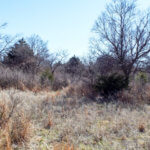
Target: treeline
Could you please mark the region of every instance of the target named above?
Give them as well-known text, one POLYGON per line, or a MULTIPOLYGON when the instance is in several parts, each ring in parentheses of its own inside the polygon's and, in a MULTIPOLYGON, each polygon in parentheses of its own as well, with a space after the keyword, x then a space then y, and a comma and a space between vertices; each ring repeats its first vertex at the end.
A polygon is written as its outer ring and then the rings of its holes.
POLYGON ((63 51, 52 52, 48 49, 47 44, 47 42, 43 41, 38 35, 34 35, 28 38, 22 38, 18 39, 17 37, 8 39, 8 36, 4 35, 1 38, 1 42, 0 44, 4 46, 0 49, 1 58, 0 61, 1 63, 0 68, 1 74, 0 79, 1 77, 0 84, 1 88, 10 88, 8 87, 25 88, 31 89, 33 88, 44 89, 46 88, 56 90, 66 86, 70 83, 73 82, 81 77, 82 72, 85 70, 85 66, 78 57, 75 56, 71 57, 68 61, 68 58, 67 51, 61 50, 63 51))
MULTIPOLYGON (((123 0, 117 0, 107 5, 106 9, 99 17, 96 21, 93 28, 94 36, 90 41, 90 53, 88 57, 81 60, 78 57, 74 56, 67 60, 67 53, 64 51, 55 52, 51 53, 47 46, 47 42, 43 41, 38 35, 34 35, 29 38, 22 38, 16 41, 16 38, 9 38, 9 36, 1 35, 0 40, 0 49, 1 67, 0 86, 3 88, 12 87, 32 89, 50 89, 57 90, 63 88, 71 83, 76 84, 81 84, 93 93, 97 91, 106 96, 111 95, 123 89, 128 87, 135 74, 141 71, 147 73, 149 72, 150 64, 150 13, 147 11, 141 13, 138 9, 135 1, 123 0)), ((5 24, 0 27, 3 28, 5 24)))

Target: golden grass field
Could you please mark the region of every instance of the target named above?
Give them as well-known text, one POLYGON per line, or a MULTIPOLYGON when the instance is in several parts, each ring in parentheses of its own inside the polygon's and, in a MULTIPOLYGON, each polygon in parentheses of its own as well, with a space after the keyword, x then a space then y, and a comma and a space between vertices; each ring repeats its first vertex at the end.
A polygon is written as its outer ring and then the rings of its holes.
POLYGON ((12 89, 6 90, 2 90, 0 93, 0 112, 1 118, 0 127, 0 150, 69 150, 150 150, 150 106, 146 104, 141 107, 126 106, 117 103, 101 104, 87 100, 87 99, 78 97, 77 93, 72 94, 68 87, 62 90, 54 92, 41 92, 21 91, 12 89))

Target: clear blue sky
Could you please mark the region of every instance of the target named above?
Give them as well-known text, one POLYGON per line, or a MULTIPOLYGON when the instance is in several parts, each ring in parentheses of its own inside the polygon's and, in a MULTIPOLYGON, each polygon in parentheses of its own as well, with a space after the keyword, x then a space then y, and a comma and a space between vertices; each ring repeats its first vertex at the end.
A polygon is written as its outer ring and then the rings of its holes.
MULTIPOLYGON (((48 45, 50 50, 54 50, 67 49, 71 55, 76 54, 74 55, 80 56, 84 55, 88 53, 89 39, 91 35, 91 29, 95 21, 100 14, 104 9, 107 2, 111 0, 0 0, 0 23, 7 22, 8 24, 7 28, 4 30, 8 33, 12 35, 18 34, 22 34, 24 37, 29 36, 33 34, 37 34, 50 43, 48 45)), ((139 0, 138 2, 140 7, 143 9, 144 8, 150 7, 150 0, 139 0)))

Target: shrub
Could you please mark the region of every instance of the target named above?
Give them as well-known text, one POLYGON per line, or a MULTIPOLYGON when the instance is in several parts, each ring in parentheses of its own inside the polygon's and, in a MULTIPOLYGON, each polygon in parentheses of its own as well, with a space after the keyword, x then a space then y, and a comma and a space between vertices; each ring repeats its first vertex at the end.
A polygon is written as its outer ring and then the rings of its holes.
POLYGON ((99 76, 96 81, 94 85, 94 86, 98 92, 99 92, 104 96, 106 96, 113 95, 119 91, 121 91, 123 89, 128 87, 128 82, 125 77, 125 76, 115 73, 113 73, 113 74, 105 76, 99 76))
POLYGON ((41 84, 45 86, 45 85, 49 84, 47 85, 52 84, 53 79, 53 75, 49 69, 46 69, 43 73, 42 71, 41 78, 41 84))
POLYGON ((63 88, 68 86, 68 82, 65 80, 63 80, 56 78, 55 79, 53 82, 52 86, 52 90, 56 91, 63 88))
POLYGON ((145 85, 148 81, 148 78, 146 74, 147 73, 139 72, 136 77, 136 80, 139 81, 141 85, 145 85))
POLYGON ((135 107, 139 107, 138 108, 146 104, 150 104, 150 84, 144 85, 144 86, 136 82, 131 82, 130 87, 128 90, 124 90, 120 92, 117 94, 118 98, 118 100, 122 102, 128 104, 126 103, 134 105, 134 109, 135 107))

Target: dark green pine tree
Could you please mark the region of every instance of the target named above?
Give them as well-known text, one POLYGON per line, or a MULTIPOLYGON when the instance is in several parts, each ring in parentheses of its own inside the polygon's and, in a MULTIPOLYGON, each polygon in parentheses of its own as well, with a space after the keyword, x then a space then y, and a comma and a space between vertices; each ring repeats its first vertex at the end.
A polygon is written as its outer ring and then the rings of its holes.
POLYGON ((22 39, 18 41, 18 42, 14 44, 14 46, 10 48, 10 50, 4 60, 4 63, 10 66, 17 66, 23 64, 21 63, 25 63, 32 57, 34 57, 34 55, 33 51, 26 42, 23 38, 22 39))

